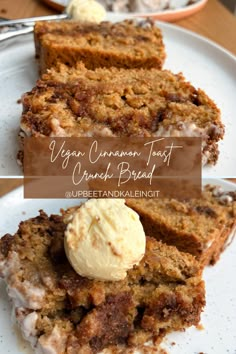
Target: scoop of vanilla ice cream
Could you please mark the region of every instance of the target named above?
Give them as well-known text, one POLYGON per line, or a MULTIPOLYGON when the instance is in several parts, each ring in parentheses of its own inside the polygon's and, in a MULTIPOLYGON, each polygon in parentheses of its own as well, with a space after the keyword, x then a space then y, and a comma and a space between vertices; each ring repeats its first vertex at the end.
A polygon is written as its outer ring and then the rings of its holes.
POLYGON ((79 208, 75 212, 66 229, 64 242, 66 255, 69 261, 76 272, 82 276, 94 279, 110 281, 117 281, 125 278, 127 270, 133 268, 134 265, 138 264, 144 255, 146 242, 145 234, 137 213, 125 205, 125 200, 117 199, 90 199, 79 208))
POLYGON ((73 19, 76 20, 81 21, 85 21, 98 23, 104 20, 106 15, 106 11, 104 7, 101 4, 94 0, 71 0, 68 5, 66 9, 67 14, 73 19))

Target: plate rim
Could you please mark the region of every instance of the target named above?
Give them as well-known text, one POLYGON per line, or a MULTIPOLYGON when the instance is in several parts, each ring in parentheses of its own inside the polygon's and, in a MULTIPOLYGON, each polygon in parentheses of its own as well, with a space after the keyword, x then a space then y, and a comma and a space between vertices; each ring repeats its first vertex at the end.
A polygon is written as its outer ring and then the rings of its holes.
POLYGON ((171 30, 171 29, 175 29, 177 31, 182 33, 183 34, 187 34, 196 38, 197 39, 206 43, 218 50, 223 52, 227 55, 230 56, 236 63, 236 55, 229 50, 225 48, 224 47, 213 40, 195 32, 191 30, 185 28, 178 25, 166 22, 158 21, 159 20, 156 21, 159 27, 165 27, 171 30))

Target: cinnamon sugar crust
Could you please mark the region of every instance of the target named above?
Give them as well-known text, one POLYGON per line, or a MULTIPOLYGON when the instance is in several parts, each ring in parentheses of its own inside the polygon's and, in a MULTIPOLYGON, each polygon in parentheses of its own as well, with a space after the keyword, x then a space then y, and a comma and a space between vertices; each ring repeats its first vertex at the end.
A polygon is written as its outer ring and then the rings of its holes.
POLYGON ((64 65, 59 65, 56 69, 52 69, 42 76, 33 90, 25 94, 22 99, 23 107, 23 113, 21 119, 21 131, 28 136, 75 137, 86 136, 102 136, 106 137, 129 136, 148 137, 152 136, 183 137, 202 137, 202 147, 203 163, 215 164, 218 157, 218 151, 217 142, 224 136, 224 127, 220 119, 220 112, 213 101, 201 90, 193 87, 190 83, 186 81, 182 74, 175 75, 167 70, 162 71, 155 69, 135 69, 99 68, 94 71, 86 69, 81 62, 76 68, 69 68, 64 65))
POLYGON ((201 278, 201 270, 198 264, 191 255, 181 253, 174 247, 167 246, 147 236, 146 254, 140 264, 129 271, 127 276, 123 281, 113 282, 105 282, 87 279, 76 274, 67 260, 63 247, 65 224, 63 216, 55 215, 48 217, 42 210, 38 217, 21 222, 19 229, 14 236, 7 234, 0 241, 0 274, 7 283, 9 295, 12 299, 15 307, 16 318, 26 338, 30 340, 36 351, 53 347, 55 353, 79 354, 92 353, 97 353, 104 349, 121 348, 121 353, 136 348, 142 348, 144 343, 149 340, 159 341, 165 333, 174 330, 181 330, 190 326, 198 324, 205 301, 204 283, 201 278), (30 323, 30 332, 26 325, 30 323))

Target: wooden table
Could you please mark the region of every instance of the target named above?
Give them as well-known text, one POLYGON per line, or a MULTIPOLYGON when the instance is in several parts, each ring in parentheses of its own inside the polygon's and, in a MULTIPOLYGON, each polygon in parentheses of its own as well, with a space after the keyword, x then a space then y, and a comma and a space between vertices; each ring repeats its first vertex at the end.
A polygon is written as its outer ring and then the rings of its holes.
MULTIPOLYGON (((232 14, 217 0, 208 0, 207 5, 199 12, 189 17, 179 21, 176 21, 176 25, 186 28, 204 36, 216 42, 236 55, 236 17, 232 14)), ((0 0, 0 16, 11 18, 19 18, 53 14, 57 12, 44 5, 40 0, 19 0, 15 1, 11 0, 0 0)))

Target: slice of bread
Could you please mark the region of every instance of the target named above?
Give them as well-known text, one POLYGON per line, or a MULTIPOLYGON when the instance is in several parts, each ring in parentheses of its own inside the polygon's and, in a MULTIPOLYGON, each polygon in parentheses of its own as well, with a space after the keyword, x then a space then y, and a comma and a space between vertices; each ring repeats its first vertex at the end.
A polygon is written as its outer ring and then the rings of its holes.
POLYGON ((182 330, 192 325, 197 325, 205 302, 205 291, 198 262, 190 255, 180 252, 174 247, 168 246, 151 238, 147 237, 146 250, 144 257, 140 263, 128 272, 126 278, 121 281, 101 281, 88 279, 80 276, 74 271, 66 257, 64 249, 64 233, 66 225, 62 215, 47 216, 42 210, 39 216, 20 223, 19 229, 14 236, 7 234, 0 241, 0 276, 4 278, 8 286, 8 292, 13 302, 15 308, 16 320, 25 336, 32 344, 37 352, 51 352, 72 354, 97 353, 104 349, 113 346, 120 347, 123 354, 127 348, 139 348, 147 341, 162 338, 165 333, 175 330, 182 330))
POLYGON ((146 233, 167 244, 176 246, 179 250, 190 253, 196 257, 202 265, 213 264, 219 259, 221 253, 230 241, 229 237, 234 235, 236 223, 236 191, 227 192, 216 186, 208 185, 204 188, 201 199, 191 199, 182 201, 175 199, 131 199, 127 200, 127 205, 135 210, 139 215, 146 233))
POLYGON ((165 50, 160 29, 150 20, 126 20, 118 23, 104 22, 98 24, 73 21, 49 22, 37 22, 34 29, 36 55, 39 59, 40 71, 45 72, 47 68, 54 66, 59 62, 63 63, 70 66, 74 66, 79 61, 83 61, 86 67, 90 69, 94 69, 98 67, 111 67, 132 68, 139 67, 150 68, 152 67, 161 68, 165 58, 165 50))
POLYGON ((43 75, 33 90, 25 94, 22 99, 23 109, 20 125, 24 135, 32 136, 71 137, 101 136, 122 137, 126 136, 147 137, 202 137, 202 148, 203 164, 215 164, 218 157, 218 149, 217 142, 224 136, 224 127, 220 118, 220 112, 215 104, 202 90, 194 88, 181 74, 176 75, 167 70, 149 69, 137 69, 99 68, 95 70, 88 70, 82 62, 75 67, 71 67, 61 64, 57 68, 53 68, 43 75))

